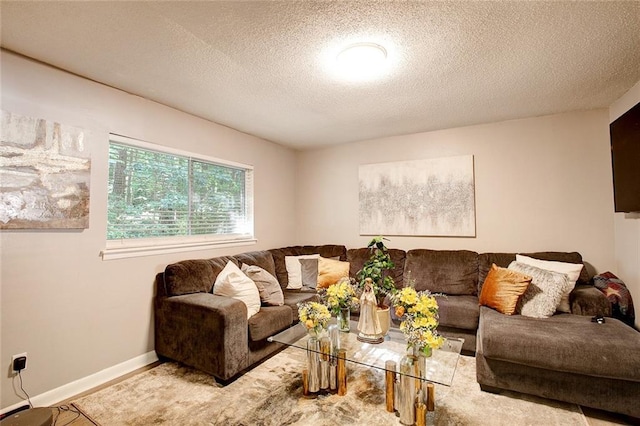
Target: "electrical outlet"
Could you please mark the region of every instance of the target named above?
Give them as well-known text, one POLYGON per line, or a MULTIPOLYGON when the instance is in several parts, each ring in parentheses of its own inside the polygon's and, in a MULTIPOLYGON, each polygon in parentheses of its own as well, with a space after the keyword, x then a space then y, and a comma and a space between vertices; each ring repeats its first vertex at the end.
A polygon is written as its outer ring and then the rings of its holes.
POLYGON ((25 352, 26 353, 17 354, 12 356, 12 359, 11 363, 13 372, 18 372, 24 369, 26 369, 27 353, 25 352))

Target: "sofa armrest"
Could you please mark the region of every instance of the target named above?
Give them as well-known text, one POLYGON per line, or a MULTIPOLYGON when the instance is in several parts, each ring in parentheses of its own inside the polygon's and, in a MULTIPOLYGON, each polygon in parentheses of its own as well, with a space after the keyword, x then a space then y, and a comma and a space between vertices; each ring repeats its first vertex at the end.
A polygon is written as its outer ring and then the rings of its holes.
POLYGON ((602 315, 603 316, 611 316, 611 306, 608 300, 602 292, 594 286, 588 285, 577 285, 570 294, 571 310, 573 314, 588 316, 602 315))
POLYGON ((158 355, 169 358, 199 369, 226 381, 248 366, 248 332, 247 309, 244 303, 236 299, 205 293, 195 293, 186 295, 167 297, 157 297, 155 301, 155 349, 158 355))

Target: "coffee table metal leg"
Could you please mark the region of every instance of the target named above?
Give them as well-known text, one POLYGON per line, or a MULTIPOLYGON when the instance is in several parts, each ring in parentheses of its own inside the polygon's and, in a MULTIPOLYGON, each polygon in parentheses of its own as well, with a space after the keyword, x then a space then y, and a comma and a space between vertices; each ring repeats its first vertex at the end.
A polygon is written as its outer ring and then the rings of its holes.
POLYGON ((338 395, 342 396, 346 395, 347 391, 347 382, 346 359, 346 349, 339 349, 338 352, 337 370, 338 390, 338 395))
POLYGON ((435 411, 435 387, 433 383, 428 383, 427 386, 427 411, 435 411))
POLYGON ((303 395, 304 397, 309 396, 309 370, 305 368, 302 372, 303 395))
POLYGON ((386 405, 386 410, 389 412, 394 412, 395 408, 394 406, 395 402, 395 393, 396 371, 396 362, 391 360, 385 361, 385 383, 386 405))

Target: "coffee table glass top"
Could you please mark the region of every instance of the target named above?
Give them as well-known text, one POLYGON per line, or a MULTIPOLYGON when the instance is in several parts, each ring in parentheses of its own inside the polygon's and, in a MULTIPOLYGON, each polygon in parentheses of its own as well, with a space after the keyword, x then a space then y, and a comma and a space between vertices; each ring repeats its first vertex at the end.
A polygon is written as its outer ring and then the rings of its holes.
MULTIPOLYGON (((351 332, 337 332, 339 339, 338 349, 346 349, 346 361, 378 369, 385 370, 385 363, 390 360, 395 361, 397 367, 402 357, 407 354, 407 342, 402 332, 396 328, 391 328, 382 343, 374 344, 357 341, 357 322, 352 320, 350 324, 351 332)), ((439 349, 432 351, 432 356, 426 359, 426 380, 432 382, 448 386, 452 383, 464 339, 446 338, 443 346, 439 349)), ((271 342, 275 342, 300 349, 307 350, 307 343, 309 336, 306 327, 300 323, 267 339, 271 342)), ((330 325, 335 324, 335 318, 330 325)), ((334 348, 334 354, 338 352, 334 348)))

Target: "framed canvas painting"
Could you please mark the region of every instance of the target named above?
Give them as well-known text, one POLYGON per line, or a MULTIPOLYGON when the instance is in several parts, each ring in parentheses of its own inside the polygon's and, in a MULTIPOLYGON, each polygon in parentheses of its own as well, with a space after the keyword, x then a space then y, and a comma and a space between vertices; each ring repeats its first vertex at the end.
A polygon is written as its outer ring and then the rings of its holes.
POLYGON ((24 116, 2 110, 0 128, 0 203, 4 206, 0 210, 0 229, 83 229, 89 227, 89 205, 90 171, 91 167, 90 154, 85 144, 86 132, 82 129, 42 119, 24 116))
POLYGON ((361 235, 435 236, 458 237, 476 237, 475 218, 475 188, 473 155, 363 165, 359 167, 359 223, 361 235))

